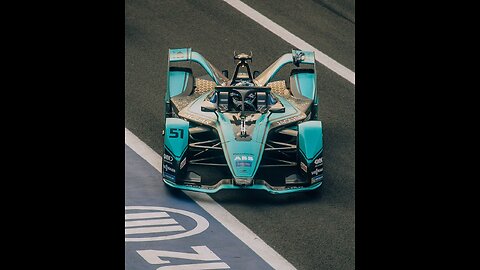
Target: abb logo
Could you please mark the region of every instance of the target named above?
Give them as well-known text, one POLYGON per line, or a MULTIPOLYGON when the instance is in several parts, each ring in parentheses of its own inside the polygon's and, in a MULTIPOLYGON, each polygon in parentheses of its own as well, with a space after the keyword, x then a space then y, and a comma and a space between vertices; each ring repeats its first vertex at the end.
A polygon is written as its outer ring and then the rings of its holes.
POLYGON ((235 156, 234 160, 237 161, 252 161, 254 160, 252 156, 246 156, 244 155, 238 156, 239 155, 235 156))

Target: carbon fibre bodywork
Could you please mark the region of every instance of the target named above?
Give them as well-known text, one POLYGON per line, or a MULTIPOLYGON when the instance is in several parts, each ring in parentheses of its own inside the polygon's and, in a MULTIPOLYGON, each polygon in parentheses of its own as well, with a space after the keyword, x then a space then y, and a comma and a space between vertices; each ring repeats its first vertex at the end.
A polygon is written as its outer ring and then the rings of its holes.
POLYGON ((169 63, 167 89, 165 97, 165 114, 163 174, 163 181, 168 185, 175 188, 212 193, 222 189, 261 189, 276 194, 317 189, 323 183, 323 148, 322 125, 318 118, 318 98, 316 92, 315 58, 312 52, 295 50, 282 56, 254 79, 247 62, 251 59, 251 55, 243 54, 234 55, 238 62, 234 75, 230 78, 225 74, 220 72, 198 53, 188 49, 169 49, 169 63), (196 62, 206 71, 208 78, 195 78, 191 68, 174 66, 182 62, 196 62), (275 74, 287 64, 295 65, 290 74, 288 88, 285 80, 271 81, 275 74))

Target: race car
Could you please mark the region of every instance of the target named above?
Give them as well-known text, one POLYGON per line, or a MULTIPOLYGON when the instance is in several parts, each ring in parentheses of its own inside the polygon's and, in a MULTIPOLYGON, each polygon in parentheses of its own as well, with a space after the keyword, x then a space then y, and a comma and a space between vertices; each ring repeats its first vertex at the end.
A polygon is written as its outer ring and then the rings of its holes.
POLYGON ((316 88, 316 74, 314 53, 310 51, 294 50, 281 56, 261 73, 257 71, 251 72, 249 64, 252 60, 252 53, 234 53, 235 68, 232 76, 228 77, 228 70, 220 71, 201 55, 190 48, 169 49, 167 80, 165 98, 165 125, 162 133, 164 137, 163 170, 162 176, 164 183, 170 187, 198 192, 213 193, 223 189, 261 189, 276 194, 315 190, 323 184, 323 140, 322 123, 318 118, 318 98, 316 88), (291 68, 288 79, 272 81, 281 68, 291 68), (194 76, 191 65, 202 72, 206 72, 205 76, 194 76))

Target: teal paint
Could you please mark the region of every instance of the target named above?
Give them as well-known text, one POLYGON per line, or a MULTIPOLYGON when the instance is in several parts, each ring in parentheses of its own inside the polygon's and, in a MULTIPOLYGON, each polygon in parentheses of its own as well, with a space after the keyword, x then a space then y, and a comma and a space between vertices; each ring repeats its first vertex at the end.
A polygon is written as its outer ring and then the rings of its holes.
POLYGON ((223 79, 221 73, 212 65, 200 54, 196 52, 191 50, 191 48, 182 48, 178 49, 169 49, 169 62, 193 61, 201 65, 202 67, 207 73, 217 84, 221 83, 223 79))
POLYGON ((323 149, 323 142, 322 125, 321 121, 310 121, 304 122, 299 124, 298 127, 299 131, 298 136, 299 149, 304 155, 307 161, 310 163, 312 162, 318 152, 323 149))
POLYGON ((285 194, 297 192, 303 192, 315 190, 321 186, 323 182, 319 182, 307 187, 302 187, 287 189, 273 189, 265 185, 260 185, 256 184, 249 186, 237 186, 233 184, 223 184, 215 188, 209 189, 211 188, 204 188, 191 186, 181 185, 176 184, 164 178, 163 181, 168 185, 175 188, 191 191, 207 193, 215 193, 221 190, 226 189, 242 189, 259 190, 263 190, 268 192, 272 194, 285 194))
POLYGON ((315 101, 316 97, 316 74, 314 73, 299 73, 295 75, 295 76, 297 87, 300 90, 302 95, 310 99, 315 101))
POLYGON ((270 81, 281 68, 288 64, 293 63, 293 58, 295 54, 302 52, 304 55, 303 60, 299 61, 303 64, 311 64, 315 66, 315 61, 314 52, 310 51, 292 50, 292 53, 288 53, 283 55, 279 58, 273 63, 262 73, 258 76, 256 80, 258 81, 259 85, 264 86, 270 82, 270 81))
POLYGON ((170 98, 180 94, 186 90, 187 83, 190 75, 188 72, 178 71, 170 71, 169 74, 169 82, 168 89, 170 98))
POLYGON ((179 162, 188 146, 188 137, 189 135, 188 130, 189 126, 189 122, 178 118, 167 118, 165 126, 165 134, 164 143, 165 147, 169 149, 173 155, 174 158, 179 162))

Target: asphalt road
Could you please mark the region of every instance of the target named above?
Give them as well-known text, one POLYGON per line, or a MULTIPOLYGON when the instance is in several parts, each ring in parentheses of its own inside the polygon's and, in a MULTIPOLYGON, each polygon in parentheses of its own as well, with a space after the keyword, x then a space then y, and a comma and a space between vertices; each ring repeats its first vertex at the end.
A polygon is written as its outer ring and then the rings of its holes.
MULTIPOLYGON (((136 213, 137 217, 125 218, 126 239, 125 252, 125 269, 132 270, 146 270, 157 269, 159 265, 152 265, 139 255, 146 250, 168 251, 192 253, 192 246, 204 246, 219 258, 214 263, 225 263, 227 267, 221 269, 239 269, 272 270, 273 268, 258 255, 220 223, 197 204, 183 192, 176 192, 173 197, 161 180, 161 173, 153 167, 133 150, 125 145, 125 203, 128 208, 125 212, 126 216, 136 213), (152 220, 149 216, 138 217, 139 214, 154 214, 160 211, 165 213, 166 209, 168 216, 157 216, 152 220), (206 229, 198 233, 193 233, 192 229, 201 224, 206 229), (146 241, 148 237, 171 238, 157 241, 146 241), (169 230, 164 229, 172 226, 182 226, 182 228, 169 230), (156 226, 149 233, 145 233, 145 229, 152 229, 151 225, 156 226), (192 214, 200 215, 196 219, 192 218, 192 214), (179 237, 186 232, 189 236, 179 237), (161 223, 162 219, 169 222, 161 223), (158 208, 153 212, 151 208, 158 208), (178 210, 187 212, 182 214, 178 210), (158 232, 154 229, 163 229, 158 232)), ((178 257, 168 257, 169 262, 161 267, 177 267, 173 269, 192 269, 187 267, 200 262, 194 258, 187 260, 178 257)), ((220 268, 201 268, 205 269, 218 269, 220 268)))
MULTIPOLYGON (((211 196, 290 262, 299 269, 355 269, 355 86, 318 63, 317 68, 318 93, 320 98, 320 117, 324 126, 325 154, 325 181, 321 193, 313 196, 302 193, 276 197, 260 191, 224 191, 211 196)), ((292 46, 231 7, 222 1, 216 0, 199 1, 187 0, 165 1, 127 1, 125 3, 125 126, 156 151, 160 153, 163 141, 161 134, 163 118, 163 103, 168 48, 192 47, 220 69, 232 69, 234 64, 232 59, 233 51, 254 51, 253 69, 262 70, 282 54, 290 51, 292 46)), ((355 70, 355 30, 354 1, 256 1, 247 0, 249 5, 350 69, 355 70)))

